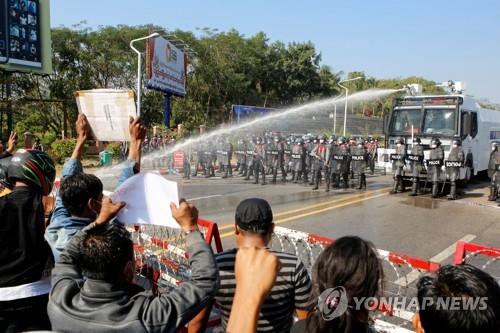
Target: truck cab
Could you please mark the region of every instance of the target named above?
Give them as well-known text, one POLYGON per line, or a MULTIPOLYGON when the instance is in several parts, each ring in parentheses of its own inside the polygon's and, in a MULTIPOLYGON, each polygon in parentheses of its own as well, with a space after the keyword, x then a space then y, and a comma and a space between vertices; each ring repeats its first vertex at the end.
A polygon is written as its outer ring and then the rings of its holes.
MULTIPOLYGON (((391 170, 392 164, 390 160, 390 154, 394 153, 394 143, 396 138, 403 138, 409 154, 414 136, 420 137, 424 150, 424 160, 429 159, 430 143, 432 138, 437 137, 441 140, 446 160, 450 151, 453 138, 458 137, 462 140, 462 148, 466 157, 465 163, 460 173, 460 179, 467 181, 479 172, 487 169, 489 157, 491 137, 496 135, 500 128, 500 112, 484 109, 471 97, 461 94, 452 94, 448 95, 437 95, 407 96, 396 99, 385 124, 386 148, 378 149, 378 165, 386 168, 386 170, 391 170)), ((441 172, 442 181, 446 181, 446 172, 441 172)), ((405 178, 409 178, 409 165, 406 166, 406 174, 405 178)))

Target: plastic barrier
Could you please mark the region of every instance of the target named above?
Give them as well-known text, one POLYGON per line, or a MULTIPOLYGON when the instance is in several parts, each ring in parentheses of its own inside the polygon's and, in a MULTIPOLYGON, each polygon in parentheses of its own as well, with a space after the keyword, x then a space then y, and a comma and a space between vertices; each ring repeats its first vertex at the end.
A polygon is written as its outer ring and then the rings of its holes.
POLYGON ((457 265, 466 263, 477 267, 486 272, 496 279, 500 284, 500 248, 497 248, 473 243, 461 242, 463 241, 457 243, 453 263, 457 265))

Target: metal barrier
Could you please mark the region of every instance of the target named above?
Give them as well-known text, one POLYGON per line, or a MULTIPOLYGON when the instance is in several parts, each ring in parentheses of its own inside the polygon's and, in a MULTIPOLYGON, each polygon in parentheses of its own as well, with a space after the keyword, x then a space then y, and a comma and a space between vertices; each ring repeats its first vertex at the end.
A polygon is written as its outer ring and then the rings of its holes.
POLYGON ((467 263, 477 267, 491 275, 500 283, 500 248, 497 248, 461 241, 457 243, 454 257, 453 264, 458 265, 467 263))

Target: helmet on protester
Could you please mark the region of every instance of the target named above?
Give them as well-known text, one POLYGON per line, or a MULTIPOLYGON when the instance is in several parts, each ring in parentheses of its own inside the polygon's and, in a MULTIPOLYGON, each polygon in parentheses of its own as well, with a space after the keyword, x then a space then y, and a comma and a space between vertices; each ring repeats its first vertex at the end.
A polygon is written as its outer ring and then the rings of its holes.
POLYGON ((34 149, 18 150, 13 156, 7 170, 8 178, 12 184, 16 180, 25 181, 38 188, 43 195, 47 195, 51 192, 56 172, 54 163, 47 153, 34 149))

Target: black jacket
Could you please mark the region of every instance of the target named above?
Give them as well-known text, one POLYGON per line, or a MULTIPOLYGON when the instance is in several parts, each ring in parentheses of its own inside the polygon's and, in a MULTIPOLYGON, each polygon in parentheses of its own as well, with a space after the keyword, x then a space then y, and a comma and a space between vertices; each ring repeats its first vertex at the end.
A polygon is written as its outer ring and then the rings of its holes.
POLYGON ((183 326, 189 321, 203 308, 213 296, 218 287, 219 277, 212 250, 204 241, 199 232, 188 234, 186 240, 192 271, 191 280, 183 283, 177 288, 160 296, 155 296, 149 291, 144 291, 139 286, 121 283, 112 283, 99 280, 83 280, 80 269, 74 262, 77 246, 88 230, 94 227, 93 222, 73 237, 62 254, 52 273, 52 288, 49 301, 48 311, 53 331, 62 332, 174 332, 177 328, 183 326))

